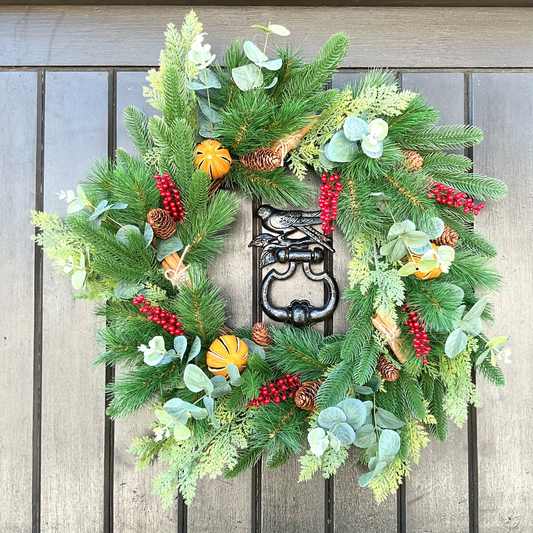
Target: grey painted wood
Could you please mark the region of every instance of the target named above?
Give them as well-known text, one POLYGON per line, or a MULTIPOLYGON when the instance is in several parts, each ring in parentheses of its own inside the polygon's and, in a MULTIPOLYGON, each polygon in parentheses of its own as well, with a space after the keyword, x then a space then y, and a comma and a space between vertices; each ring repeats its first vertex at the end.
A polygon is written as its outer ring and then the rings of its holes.
MULTIPOLYGON (((218 256, 209 267, 209 273, 214 284, 220 286, 222 295, 228 302, 227 312, 229 316, 227 324, 232 328, 247 326, 251 327, 252 305, 252 252, 248 245, 252 238, 252 202, 244 199, 240 204, 237 218, 226 239, 223 255, 218 256)), ((252 491, 252 481, 251 472, 247 472, 232 481, 221 478, 214 480, 205 478, 199 482, 197 496, 188 510, 188 533, 210 533, 214 531, 233 531, 243 533, 250 531, 251 523, 252 491)))
POLYGON ((474 167, 477 172, 488 173, 504 180, 509 186, 509 197, 502 203, 486 202, 486 207, 476 221, 476 226, 494 240, 500 252, 496 262, 505 276, 504 291, 499 295, 490 299, 495 308, 496 327, 489 328, 489 335, 511 334, 512 364, 503 367, 508 386, 500 390, 487 386, 482 377, 478 376, 483 403, 478 412, 479 486, 480 530, 484 533, 494 533, 504 531, 528 531, 533 523, 533 508, 530 504, 533 430, 528 422, 533 402, 533 391, 528 380, 533 368, 531 356, 532 342, 529 333, 533 325, 533 277, 531 244, 533 240, 531 217, 533 210, 533 197, 531 193, 533 170, 533 136, 531 126, 533 114, 533 73, 483 73, 472 75, 471 90, 473 102, 473 123, 483 128, 485 137, 484 142, 474 149, 474 167))
MULTIPOLYGON (((288 41, 298 46, 311 35, 302 51, 306 59, 315 54, 334 31, 345 30, 354 41, 344 66, 355 67, 393 66, 408 68, 437 67, 441 68, 504 67, 533 67, 533 32, 529 31, 533 22, 533 11, 526 8, 429 8, 419 7, 399 8, 343 7, 328 10, 326 17, 322 8, 304 7, 278 7, 275 15, 287 24, 292 33, 288 41), (387 29, 376 36, 377 28, 387 29)), ((157 64, 165 26, 170 21, 180 24, 189 7, 134 6, 129 8, 84 6, 76 7, 6 7, 1 10, 0 33, 5 39, 0 55, 0 65, 8 66, 35 65, 100 65, 141 66, 157 64)), ((272 18, 272 7, 250 7, 245 10, 239 7, 210 6, 196 8, 216 54, 235 36, 254 37, 250 25, 267 21, 272 18)))
MULTIPOLYGON (((153 486, 152 479, 166 468, 157 462, 141 472, 135 470, 135 457, 128 452, 133 438, 145 435, 154 435, 149 426, 154 421, 153 413, 146 410, 141 410, 128 419, 115 421, 114 442, 114 475, 113 482, 114 492, 113 505, 115 533, 128 533, 132 531, 140 531, 164 533, 174 533, 177 529, 178 513, 177 504, 163 513, 159 497, 152 493, 153 486)), ((122 118, 124 109, 131 105, 137 106, 149 115, 155 114, 155 110, 146 101, 142 94, 142 87, 147 84, 145 71, 126 72, 116 73, 116 145, 125 149, 133 155, 135 150, 125 129, 122 118)))
MULTIPOLYGON (((407 519, 407 531, 414 533, 453 533, 468 532, 469 519, 468 496, 468 440, 466 423, 461 430, 451 423, 449 440, 445 443, 432 441, 423 452, 419 466, 414 468, 406 483, 407 519)), ((441 114, 442 124, 464 124, 465 109, 464 94, 464 75, 460 73, 403 73, 400 79, 403 88, 423 93, 427 99, 441 114)))
POLYGON ((4 488, 0 516, 0 530, 18 533, 30 531, 32 526, 32 428, 33 400, 34 246, 28 237, 33 232, 29 222, 29 210, 35 206, 36 142, 37 120, 37 73, 5 72, 0 74, 0 136, 2 148, 0 152, 0 173, 2 177, 2 192, 0 196, 2 259, 0 263, 0 292, 8 307, 0 315, 0 359, 4 362, 0 369, 0 401, 3 407, 0 412, 0 479, 4 488))
MULTIPOLYGON (((319 475, 307 482, 298 483, 300 468, 298 457, 294 456, 283 466, 275 470, 269 470, 263 460, 262 477, 262 533, 268 533, 310 531, 321 528, 325 519, 324 510, 324 481, 319 475)), ((288 305, 295 299, 307 299, 316 306, 323 305, 323 283, 312 282, 304 274, 300 266, 291 279, 274 282, 271 292, 271 300, 274 305, 282 307, 288 305)), ((320 178, 313 172, 308 172, 305 181, 313 188, 306 211, 318 209, 320 178)), ((287 270, 285 265, 275 264, 271 266, 281 272, 287 270)), ((263 315, 263 321, 276 327, 281 326, 263 315)), ((320 323, 314 326, 319 332, 324 333, 324 324, 320 323)), ((323 263, 312 267, 316 273, 325 267, 323 263)), ((260 273, 264 277, 271 268, 267 267, 260 273)), ((296 233, 296 237, 305 235, 296 233)))
MULTIPOLYGON (((414 6, 435 7, 519 7, 530 7, 530 2, 526 0, 411 0, 329 0, 327 6, 381 6, 404 7, 414 6)), ((147 0, 26 0, 25 5, 126 5, 145 5, 147 0)), ((269 6, 316 6, 321 8, 324 4, 324 0, 292 0, 288 3, 281 0, 270 0, 269 6)), ((216 5, 241 6, 250 6, 250 0, 219 0, 216 5)), ((190 0, 156 0, 156 5, 191 5, 190 0)), ((212 5, 214 0, 195 0, 195 5, 212 5)), ((3 0, 5 5, 19 5, 18 0, 3 0)))
MULTIPOLYGON (((43 316, 42 417, 42 489, 41 494, 42 516, 41 532, 77 531, 91 533, 101 530, 103 522, 104 436, 104 398, 102 392, 105 371, 92 369, 91 360, 98 354, 93 332, 98 323, 92 312, 93 304, 70 298, 74 293, 67 278, 57 274, 47 258, 44 264, 43 316)), ((44 207, 46 211, 57 212, 62 216, 66 215, 66 203, 58 199, 55 192, 72 188, 83 178, 97 156, 107 156, 107 134, 108 112, 107 102, 108 72, 51 72, 46 74, 44 184, 44 207)))

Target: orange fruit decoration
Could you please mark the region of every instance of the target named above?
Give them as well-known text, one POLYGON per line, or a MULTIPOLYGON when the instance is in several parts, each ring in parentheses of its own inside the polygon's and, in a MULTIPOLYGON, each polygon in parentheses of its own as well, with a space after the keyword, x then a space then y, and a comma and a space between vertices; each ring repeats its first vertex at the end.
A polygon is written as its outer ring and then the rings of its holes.
POLYGON ((216 375, 228 376, 227 367, 228 363, 235 363, 240 373, 246 368, 248 359, 248 348, 246 344, 238 338, 233 335, 223 335, 212 343, 206 355, 206 361, 210 372, 216 375))
POLYGON ((195 163, 197 167, 209 174, 211 178, 215 180, 220 179, 226 175, 230 168, 232 160, 228 150, 223 147, 220 142, 212 139, 206 139, 199 144, 196 148, 196 156, 195 163))
MULTIPOLYGON (((436 278, 440 276, 442 272, 441 268, 437 266, 430 271, 426 273, 422 272, 418 270, 414 272, 414 276, 418 278, 423 280, 427 280, 436 278)), ((409 262, 413 262, 418 263, 420 260, 423 254, 412 253, 413 258, 411 256, 408 258, 409 262)), ((436 253, 438 248, 435 244, 431 243, 431 246, 436 253)))

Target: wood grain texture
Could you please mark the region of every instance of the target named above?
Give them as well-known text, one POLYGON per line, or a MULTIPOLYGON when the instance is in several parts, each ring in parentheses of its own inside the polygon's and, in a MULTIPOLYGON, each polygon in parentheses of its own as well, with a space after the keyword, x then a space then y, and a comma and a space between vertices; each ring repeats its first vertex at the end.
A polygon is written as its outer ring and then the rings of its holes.
POLYGON ((533 430, 529 422, 533 400, 533 390, 528 381, 533 369, 531 354, 533 346, 529 333, 533 326, 533 277, 531 244, 533 240, 533 227, 531 220, 533 209, 533 196, 531 192, 533 171, 533 135, 531 125, 533 114, 533 73, 484 73, 471 75, 471 92, 473 103, 473 123, 484 130, 484 142, 474 149, 474 171, 495 176, 505 181, 509 188, 508 198, 500 203, 490 202, 476 221, 476 227, 495 242, 500 252, 496 262, 505 277, 504 288, 501 294, 490 298, 494 311, 496 327, 489 328, 489 337, 511 334, 512 365, 502 365, 508 385, 500 390, 489 386, 478 376, 483 403, 478 413, 479 480, 480 532, 491 533, 506 531, 529 531, 533 522, 533 508, 530 503, 532 484, 531 479, 533 430))
POLYGON ((0 412, 0 481, 4 488, 0 513, 0 530, 21 533, 32 530, 32 432, 33 392, 34 264, 34 246, 29 239, 32 229, 29 223, 29 211, 35 207, 36 145, 37 117, 37 73, 0 73, 0 136, 2 143, 0 154, 0 173, 3 177, 0 197, 2 256, 0 264, 0 292, 9 304, 9 312, 0 312, 0 358, 4 363, 0 368, 0 401, 3 407, 0 412))
MULTIPOLYGON (((407 519, 407 531, 414 533, 453 533, 468 532, 469 517, 468 500, 468 444, 466 423, 461 430, 451 423, 448 442, 442 443, 432 440, 422 454, 420 464, 414 468, 406 483, 407 519)), ((434 106, 440 113, 443 124, 463 124, 465 115, 464 78, 463 73, 405 73, 400 76, 401 88, 423 93, 429 104, 434 106)))
MULTIPOLYGON (((530 7, 530 0, 328 0, 327 7, 340 6, 375 6, 408 7, 414 6, 435 7, 530 7)), ((24 5, 97 5, 101 6, 110 5, 146 5, 147 0, 26 0, 24 5)), ((281 0, 270 0, 269 6, 311 6, 324 7, 324 0, 292 0, 288 3, 281 0)), ((191 5, 191 0, 155 0, 154 5, 167 6, 172 6, 191 5)), ((251 5, 250 0, 218 0, 216 5, 239 6, 247 7, 251 5)), ((213 5, 214 0, 195 0, 194 5, 213 5)), ((21 5, 19 0, 3 0, 3 5, 21 5)))
MULTIPOLYGON (((287 41, 298 46, 309 36, 302 53, 307 60, 316 54, 323 43, 336 31, 346 31, 353 43, 345 62, 346 67, 393 66, 407 68, 437 67, 441 68, 500 67, 533 67, 533 32, 529 31, 533 23, 533 10, 525 8, 438 8, 410 7, 406 8, 340 7, 328 10, 325 17, 323 8, 303 7, 278 7, 275 15, 286 23, 292 32, 287 41), (388 28, 376 37, 376 20, 381 28, 388 28)), ((84 6, 67 8, 59 6, 47 7, 39 6, 19 7, 5 6, 0 13, 0 33, 5 41, 0 53, 0 66, 48 65, 52 66, 95 65, 144 66, 157 64, 164 38, 163 33, 168 21, 180 24, 189 7, 136 6, 125 9, 119 6, 110 7, 84 6)), ((217 55, 237 35, 252 38, 255 34, 249 25, 271 20, 272 7, 249 7, 245 10, 239 7, 205 6, 196 9, 217 55)))
MULTIPOLYGON (((228 301, 227 312, 229 316, 227 323, 231 328, 251 326, 252 292, 252 252, 248 245, 252 238, 252 202, 244 199, 240 204, 237 218, 231 228, 220 255, 209 266, 209 274, 214 284, 220 287, 222 296, 228 301)), ((199 482, 197 496, 188 510, 188 533, 210 533, 214 531, 234 531, 238 533, 247 533, 251 528, 252 484, 251 472, 247 472, 233 480, 205 478, 199 482)))
MULTIPOLYGON (((57 274, 47 258, 44 264, 43 316, 42 423, 42 533, 69 531, 92 533, 101 529, 103 522, 104 430, 104 398, 101 390, 104 384, 104 371, 91 368, 91 361, 97 354, 94 331, 98 323, 93 314, 93 304, 71 298, 74 292, 68 279, 57 274)), ((95 158, 107 156, 108 90, 108 72, 52 72, 46 74, 44 182, 44 207, 46 211, 66 215, 67 204, 56 197, 56 192, 75 187, 90 168, 95 158)))
MULTIPOLYGON (((162 513, 160 498, 152 494, 153 484, 151 479, 165 470, 166 466, 157 462, 143 471, 135 471, 135 457, 128 452, 133 438, 145 435, 154 435, 149 426, 154 420, 153 413, 143 409, 127 419, 115 421, 114 456, 114 495, 113 504, 115 533, 128 533, 132 531, 142 531, 148 533, 172 533, 177 530, 178 510, 176 505, 162 513)), ((126 72, 116 73, 116 145, 125 149, 132 154, 136 153, 125 129, 122 118, 124 109, 131 105, 137 106, 150 116, 156 112, 146 101, 142 94, 142 88, 146 83, 146 71, 126 72)))

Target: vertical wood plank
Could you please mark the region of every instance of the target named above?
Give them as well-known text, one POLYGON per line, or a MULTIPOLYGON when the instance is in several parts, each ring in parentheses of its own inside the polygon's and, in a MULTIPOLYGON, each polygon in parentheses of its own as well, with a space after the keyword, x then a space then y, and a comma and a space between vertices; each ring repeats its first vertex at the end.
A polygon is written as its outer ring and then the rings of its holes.
MULTIPOLYGON (((359 487, 358 478, 369 469, 357 462, 357 451, 352 448, 348 459, 335 476, 335 511, 334 516, 335 532, 342 533, 365 531, 376 531, 387 533, 396 531, 396 498, 393 494, 381 505, 376 504, 371 489, 359 487)), ((351 255, 341 231, 337 229, 335 233, 335 253, 333 263, 336 280, 342 293, 348 286, 347 268, 351 255)), ((335 313, 333 321, 333 327, 334 333, 345 333, 349 327, 345 317, 350 303, 342 299, 335 313)), ((332 83, 333 88, 343 88, 347 85, 352 85, 361 79, 364 74, 360 72, 353 73, 340 73, 335 76, 332 83)))
MULTIPOLYGON (((243 199, 240 204, 236 221, 232 225, 225 241, 223 256, 219 255, 208 267, 209 274, 214 284, 221 288, 221 293, 228 302, 227 311, 229 318, 227 323, 231 328, 251 326, 252 292, 252 249, 247 247, 252 238, 252 201, 243 199)), ((197 496, 188 509, 188 533, 210 533, 216 531, 231 531, 237 533, 248 533, 251 528, 252 486, 251 472, 245 472, 236 479, 226 480, 221 477, 215 479, 203 478, 198 485, 197 496)))
MULTIPOLYGON (((449 440, 445 443, 432 441, 423 452, 419 465, 415 467, 406 482, 407 518, 407 531, 415 533, 424 533, 428 532, 451 533, 468 532, 469 522, 468 495, 468 441, 466 423, 461 430, 451 422, 449 440)), ((439 112, 444 124, 463 124, 465 115, 464 86, 464 75, 460 73, 435 73, 405 73, 400 76, 403 89, 422 92, 428 100, 439 112)))
MULTIPOLYGON (((113 504, 115 533, 128 533, 132 531, 157 531, 161 533, 172 533, 177 531, 177 505, 163 512, 159 497, 152 494, 152 478, 164 471, 165 465, 155 464, 142 471, 135 471, 135 457, 128 452, 133 438, 145 435, 153 435, 150 426, 154 419, 153 414, 142 408, 133 415, 124 420, 115 420, 114 453, 114 497, 113 504)), ((134 154, 135 150, 124 127, 123 112, 126 107, 134 105, 140 108, 149 116, 157 113, 142 95, 142 87, 147 84, 145 71, 119 71, 116 75, 116 146, 126 149, 129 153, 134 154)), ((117 368, 118 374, 121 368, 117 368)))
MULTIPOLYGON (((300 464, 297 456, 293 456, 286 464, 274 470, 269 470, 263 462, 262 469, 262 533, 294 533, 302 531, 313 531, 322 530, 325 519, 324 509, 324 480, 318 476, 306 483, 298 483, 300 464)), ((316 306, 322 305, 324 289, 322 283, 313 282, 307 278, 300 265, 293 276, 287 280, 278 281, 272 286, 271 300, 274 305, 285 306, 290 304, 293 299, 307 299, 316 306)), ((302 210, 312 211, 318 209, 319 187, 321 183, 319 178, 314 172, 308 172, 306 181, 313 189, 308 207, 302 210)), ((263 322, 279 327, 283 324, 272 321, 263 315, 263 322)), ((282 273, 286 270, 286 266, 277 263, 272 266, 282 273)), ((316 273, 325 268, 323 263, 311 267, 316 273)), ((324 333, 324 323, 319 323, 315 327, 319 332, 324 333)), ((270 268, 264 268, 260 274, 263 279, 270 268)), ((307 441, 304 439, 303 454, 307 449, 307 441)), ((295 237, 304 235, 294 234, 295 237)))
MULTIPOLYGON (((58 276, 47 259, 44 264, 43 314, 42 435, 42 532, 75 531, 91 533, 101 530, 103 522, 104 454, 104 398, 102 392, 105 372, 91 368, 91 361, 97 353, 94 332, 97 323, 91 303, 72 299, 74 292, 66 278, 58 276)), ((83 178, 97 156, 107 157, 108 89, 108 72, 49 72, 46 77, 44 183, 44 209, 66 216, 66 204, 54 194, 62 189, 75 189, 76 182, 83 178)))
POLYGON ((494 307, 495 325, 488 331, 489 337, 504 334, 511 335, 512 365, 502 365, 507 382, 506 388, 493 388, 478 374, 478 381, 483 403, 478 413, 479 487, 479 526, 482 533, 494 533, 504 531, 528 531, 533 523, 533 508, 530 503, 533 429, 528 422, 533 402, 533 390, 528 380, 533 370, 531 330, 533 326, 533 286, 532 253, 533 231, 531 216, 533 209, 533 196, 530 191, 533 184, 533 132, 530 124, 533 114, 533 72, 515 73, 476 73, 472 75, 471 90, 473 110, 473 123, 484 130, 484 142, 474 149, 474 171, 497 177, 506 182, 509 188, 508 198, 501 203, 485 202, 487 206, 476 220, 476 227, 495 242, 500 252, 496 262, 505 277, 504 288, 501 294, 489 298, 494 307))
POLYGON ((37 103, 37 74, 33 72, 2 72, 0 76, 0 136, 2 143, 0 154, 0 172, 3 177, 0 197, 2 256, 0 267, 0 292, 11 307, 0 314, 0 359, 4 362, 0 369, 0 401, 3 407, 0 414, 0 479, 4 489, 0 513, 0 531, 19 533, 30 531, 32 527, 32 441, 34 321, 34 246, 29 239, 32 229, 29 223, 30 209, 35 208, 37 103))

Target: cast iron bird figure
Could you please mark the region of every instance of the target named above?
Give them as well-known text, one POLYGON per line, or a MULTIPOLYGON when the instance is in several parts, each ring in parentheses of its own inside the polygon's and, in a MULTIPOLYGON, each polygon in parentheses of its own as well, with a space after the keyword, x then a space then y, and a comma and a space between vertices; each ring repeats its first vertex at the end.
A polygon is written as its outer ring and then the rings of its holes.
POLYGON ((285 211, 274 208, 268 205, 264 205, 258 208, 257 215, 261 218, 263 227, 275 233, 285 237, 298 231, 302 232, 314 241, 334 253, 334 249, 328 243, 329 239, 312 226, 322 223, 320 217, 321 211, 308 212, 298 211, 285 211))

